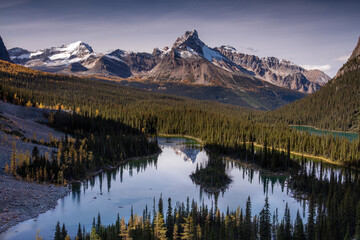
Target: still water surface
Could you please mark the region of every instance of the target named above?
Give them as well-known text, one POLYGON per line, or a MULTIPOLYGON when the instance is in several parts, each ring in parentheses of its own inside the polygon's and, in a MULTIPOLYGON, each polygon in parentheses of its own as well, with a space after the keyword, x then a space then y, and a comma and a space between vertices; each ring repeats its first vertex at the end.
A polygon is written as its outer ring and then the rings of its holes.
POLYGON ((306 131, 312 134, 321 135, 325 135, 330 134, 336 137, 343 138, 341 137, 349 139, 351 141, 357 140, 359 138, 359 134, 358 133, 346 132, 333 131, 327 130, 319 129, 309 126, 292 125, 291 128, 301 131, 305 132, 306 131))
MULTIPOLYGON (((193 183, 189 176, 196 168, 196 164, 205 163, 208 159, 208 153, 194 141, 183 138, 159 138, 159 144, 162 151, 157 157, 129 162, 115 170, 101 174, 73 187, 73 191, 58 201, 58 206, 54 209, 41 214, 35 219, 31 219, 16 225, 0 236, 0 240, 34 239, 36 232, 40 229, 40 235, 47 239, 53 239, 55 225, 57 221, 65 224, 72 239, 76 234, 79 221, 89 232, 92 224, 92 219, 100 213, 103 225, 114 224, 118 213, 127 220, 130 216, 132 206, 135 214, 142 215, 146 205, 152 210, 154 197, 157 203, 161 194, 164 201, 164 209, 167 210, 167 199, 171 197, 173 207, 178 202, 186 202, 187 198, 193 199, 200 204, 204 203, 210 206, 215 204, 215 196, 202 191, 200 187, 193 183)), ((307 215, 305 204, 291 197, 285 185, 286 177, 282 176, 277 177, 264 175, 255 170, 250 169, 229 160, 227 164, 227 172, 233 181, 226 190, 218 195, 217 204, 221 211, 226 211, 227 207, 235 211, 239 206, 244 209, 247 198, 251 197, 253 214, 258 214, 263 207, 266 195, 268 195, 272 213, 278 208, 279 215, 281 219, 287 202, 291 210, 291 216, 294 220, 298 209, 303 216, 307 215)))

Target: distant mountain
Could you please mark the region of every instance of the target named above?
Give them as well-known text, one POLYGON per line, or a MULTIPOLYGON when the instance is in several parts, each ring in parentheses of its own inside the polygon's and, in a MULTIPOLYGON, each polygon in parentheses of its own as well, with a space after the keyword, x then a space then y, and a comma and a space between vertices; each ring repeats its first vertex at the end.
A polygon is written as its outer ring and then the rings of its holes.
MULTIPOLYGON (((48 72, 60 72, 72 65, 74 63, 81 64, 84 68, 84 69, 88 67, 97 56, 97 55, 89 45, 80 41, 58 47, 54 47, 46 49, 34 51, 29 51, 25 49, 19 48, 14 48, 9 50, 10 57, 14 63, 23 65, 27 67, 48 72)), ((76 73, 80 68, 74 68, 76 73)))
POLYGON ((269 114, 268 118, 281 119, 286 119, 290 124, 311 125, 321 128, 328 129, 352 131, 360 132, 360 46, 360 38, 351 56, 338 72, 337 75, 318 91, 314 94, 279 109, 274 112, 269 114))
MULTIPOLYGON (((152 53, 141 53, 126 51, 118 49, 108 54, 97 53, 87 44, 80 41, 63 46, 34 51, 18 48, 9 49, 9 53, 13 62, 28 67, 46 72, 105 78, 112 80, 116 78, 128 79, 129 81, 138 80, 154 83, 159 83, 163 85, 162 92, 166 92, 166 85, 171 83, 184 84, 194 84, 199 86, 216 87, 216 96, 224 96, 230 90, 234 96, 219 99, 219 101, 265 110, 270 110, 304 97, 306 93, 312 93, 318 90, 330 77, 318 70, 308 71, 287 61, 274 58, 260 58, 256 56, 239 53, 232 47, 226 46, 211 48, 200 39, 197 30, 192 30, 177 38, 171 48, 166 47, 162 49, 155 48, 152 53), (230 99, 236 99, 234 103, 230 99)), ((204 89, 198 87, 186 95, 192 97, 200 99, 214 99, 214 96, 197 96, 197 94, 208 92, 210 88, 204 89)), ((180 89, 185 89, 180 87, 175 95, 184 95, 180 89)))
POLYGON ((159 63, 149 72, 149 77, 156 81, 174 81, 192 83, 207 85, 213 85, 226 86, 234 82, 233 77, 234 73, 244 77, 252 78, 252 76, 245 74, 246 70, 229 61, 227 58, 217 51, 210 48, 203 42, 199 38, 196 30, 188 31, 182 36, 177 39, 171 48, 165 48, 161 53, 159 63), (237 70, 232 70, 233 68, 237 70))
POLYGON ((156 65, 155 58, 152 54, 127 52, 120 50, 116 50, 109 54, 95 53, 89 45, 83 42, 79 41, 67 45, 34 51, 30 51, 20 48, 14 48, 9 50, 10 55, 13 62, 28 67, 38 70, 54 73, 59 73, 80 75, 88 75, 111 76, 126 78, 145 72, 151 69, 156 65))
POLYGON ((307 70, 286 60, 280 60, 274 57, 262 58, 237 52, 235 48, 228 46, 213 48, 209 47, 200 39, 197 30, 188 31, 176 40, 171 48, 166 47, 163 49, 155 48, 152 53, 140 53, 124 51, 119 49, 114 51, 109 54, 95 53, 89 45, 80 41, 58 47, 34 51, 30 51, 20 48, 9 49, 10 56, 13 62, 42 71, 81 75, 111 76, 125 78, 137 76, 142 78, 147 77, 154 81, 172 81, 210 85, 226 86, 229 82, 233 82, 232 77, 234 75, 251 78, 255 77, 280 87, 286 88, 306 93, 312 93, 316 91, 330 79, 326 74, 318 70, 307 70))
POLYGON ((215 49, 221 53, 234 63, 244 68, 252 75, 276 85, 279 86, 306 93, 312 93, 320 89, 330 78, 326 74, 319 70, 307 70, 286 60, 280 60, 274 57, 260 58, 256 56, 237 52, 236 49, 230 46, 222 46, 215 49))
POLYGON ((0 60, 2 60, 6 61, 11 62, 11 60, 8 52, 5 46, 1 37, 0 35, 0 60))

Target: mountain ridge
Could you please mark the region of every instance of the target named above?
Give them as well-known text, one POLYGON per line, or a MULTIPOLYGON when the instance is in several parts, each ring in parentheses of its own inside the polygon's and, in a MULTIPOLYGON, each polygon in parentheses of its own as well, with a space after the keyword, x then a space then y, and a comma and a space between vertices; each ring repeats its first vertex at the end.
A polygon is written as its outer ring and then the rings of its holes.
POLYGON ((317 92, 300 100, 278 109, 273 113, 267 115, 267 118, 277 122, 281 119, 285 119, 287 123, 299 125, 309 125, 324 129, 329 129, 334 130, 360 132, 360 103, 359 99, 360 93, 360 51, 359 53, 360 40, 354 49, 353 54, 338 72, 336 76, 317 92))
MULTIPOLYGON (((163 49, 155 48, 152 53, 138 52, 129 52, 118 49, 108 54, 99 53, 95 53, 89 44, 79 41, 58 47, 54 47, 42 50, 30 51, 19 48, 13 48, 9 50, 11 58, 15 63, 43 71, 79 75, 88 75, 113 76, 124 78, 136 76, 143 78, 149 76, 152 80, 158 77, 163 78, 168 75, 172 78, 181 81, 192 81, 201 84, 210 84, 209 79, 217 79, 215 84, 223 82, 216 72, 216 68, 209 64, 202 61, 203 67, 197 70, 193 73, 184 72, 164 73, 160 70, 164 64, 164 58, 169 61, 170 65, 176 63, 175 57, 178 57, 177 61, 184 65, 190 65, 195 69, 197 64, 187 63, 192 59, 204 58, 212 64, 225 70, 233 74, 244 74, 248 77, 256 77, 266 81, 277 86, 294 90, 306 93, 312 93, 316 91, 325 83, 330 79, 326 74, 317 70, 316 72, 308 71, 288 61, 275 58, 260 58, 254 55, 248 55, 237 52, 235 48, 222 46, 213 48, 208 47, 199 37, 198 32, 194 29, 177 38, 171 48, 166 47, 163 49), (210 77, 212 73, 215 77, 210 77), (276 68, 270 68, 276 66, 276 68)), ((222 73, 219 75, 230 75, 227 73, 222 73)))
POLYGON ((3 61, 11 62, 11 60, 9 54, 1 37, 0 35, 0 60, 5 60, 3 61))
MULTIPOLYGON (((166 86, 171 83, 186 84, 190 83, 205 86, 216 87, 213 93, 217 96, 223 96, 227 93, 232 92, 231 97, 235 102, 229 101, 222 97, 218 101, 236 104, 262 110, 271 110, 299 99, 318 90, 322 84, 309 81, 306 75, 307 71, 299 66, 287 63, 286 67, 280 64, 278 58, 271 59, 278 64, 270 63, 267 65, 278 66, 277 71, 283 71, 282 78, 275 82, 260 76, 256 71, 240 61, 234 61, 235 57, 240 54, 233 48, 211 48, 200 39, 197 30, 191 30, 176 39, 171 48, 167 47, 154 49, 152 53, 126 51, 119 49, 107 54, 95 52, 90 45, 80 41, 57 47, 33 51, 19 48, 9 49, 10 56, 14 63, 46 72, 80 76, 87 77, 116 79, 116 81, 126 80, 131 81, 135 80, 162 84, 161 90, 166 93, 166 86)), ((189 92, 181 94, 181 90, 189 87, 179 87, 178 91, 171 91, 179 96, 188 96, 192 94, 195 99, 203 99, 207 97, 196 95, 212 92, 201 88, 195 88, 189 92)), ((213 95, 207 98, 214 99, 213 95)), ((252 56, 255 60, 260 58, 252 56)), ((316 75, 325 74, 321 72, 320 72, 316 75)), ((152 90, 154 85, 151 85, 152 90)))

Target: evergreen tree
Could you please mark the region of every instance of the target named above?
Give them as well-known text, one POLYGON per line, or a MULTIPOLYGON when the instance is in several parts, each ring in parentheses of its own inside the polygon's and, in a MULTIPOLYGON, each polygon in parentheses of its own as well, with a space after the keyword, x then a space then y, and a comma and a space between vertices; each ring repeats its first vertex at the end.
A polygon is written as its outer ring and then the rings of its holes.
POLYGON ((79 222, 77 236, 76 235, 76 240, 83 240, 83 237, 82 232, 81 225, 79 222))
POLYGON ((268 197, 265 198, 265 203, 264 207, 260 213, 260 240, 271 240, 271 220, 270 207, 268 201, 268 197))
POLYGON ((306 240, 304 229, 303 223, 299 213, 299 211, 297 211, 297 215, 294 226, 293 239, 296 240, 306 240))
POLYGON ((93 227, 92 227, 90 236, 90 240, 101 240, 100 236, 98 235, 95 228, 93 227))
POLYGON ((159 211, 156 215, 155 221, 154 225, 155 225, 154 229, 154 233, 155 239, 160 240, 164 240, 168 238, 166 238, 166 234, 167 228, 165 226, 164 220, 162 215, 159 211))
POLYGON ((61 240, 61 233, 60 222, 58 221, 56 225, 55 230, 54 240, 61 240))
POLYGON ((250 196, 249 196, 246 203, 245 217, 244 230, 244 239, 248 239, 251 240, 253 237, 253 231, 251 217, 251 201, 250 196))

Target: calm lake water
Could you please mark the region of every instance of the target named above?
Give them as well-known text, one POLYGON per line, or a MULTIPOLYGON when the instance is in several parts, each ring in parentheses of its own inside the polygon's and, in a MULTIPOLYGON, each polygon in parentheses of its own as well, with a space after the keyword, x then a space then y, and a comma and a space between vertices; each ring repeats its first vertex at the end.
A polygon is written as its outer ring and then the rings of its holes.
MULTIPOLYGON (((215 197, 201 190, 199 186, 193 183, 189 176, 196 168, 196 164, 205 163, 208 159, 208 154, 194 141, 183 138, 159 138, 159 142, 162 152, 155 158, 133 161, 115 170, 103 173, 83 183, 73 187, 73 191, 58 201, 57 207, 40 215, 35 219, 31 219, 16 225, 0 236, 0 239, 15 240, 35 239, 37 229, 45 239, 53 239, 55 225, 57 221, 65 224, 72 239, 76 234, 79 221, 89 232, 92 224, 92 219, 100 213, 102 224, 114 224, 118 213, 127 220, 130 216, 132 206, 134 212, 141 216, 147 204, 150 211, 153 206, 153 199, 156 198, 156 205, 161 194, 164 201, 164 209, 167 210, 167 199, 171 197, 173 207, 178 202, 186 202, 187 198, 194 199, 199 205, 203 202, 210 206, 215 203, 215 197)), ((292 198, 285 185, 286 177, 277 177, 264 175, 255 170, 249 169, 238 163, 227 161, 227 173, 233 180, 228 189, 218 195, 217 203, 220 210, 226 211, 227 207, 235 211, 239 206, 244 209, 247 198, 251 197, 253 214, 258 214, 263 207, 266 195, 268 195, 272 213, 277 207, 281 219, 287 202, 291 210, 291 218, 295 218, 298 209, 303 216, 307 216, 306 207, 304 203, 292 198)))
POLYGON ((343 137, 347 138, 351 141, 355 140, 359 138, 359 134, 358 133, 344 132, 331 131, 327 130, 317 129, 313 127, 307 126, 297 126, 293 125, 295 126, 289 126, 292 128, 301 131, 307 131, 310 133, 319 135, 330 134, 334 135, 336 137, 343 137))

